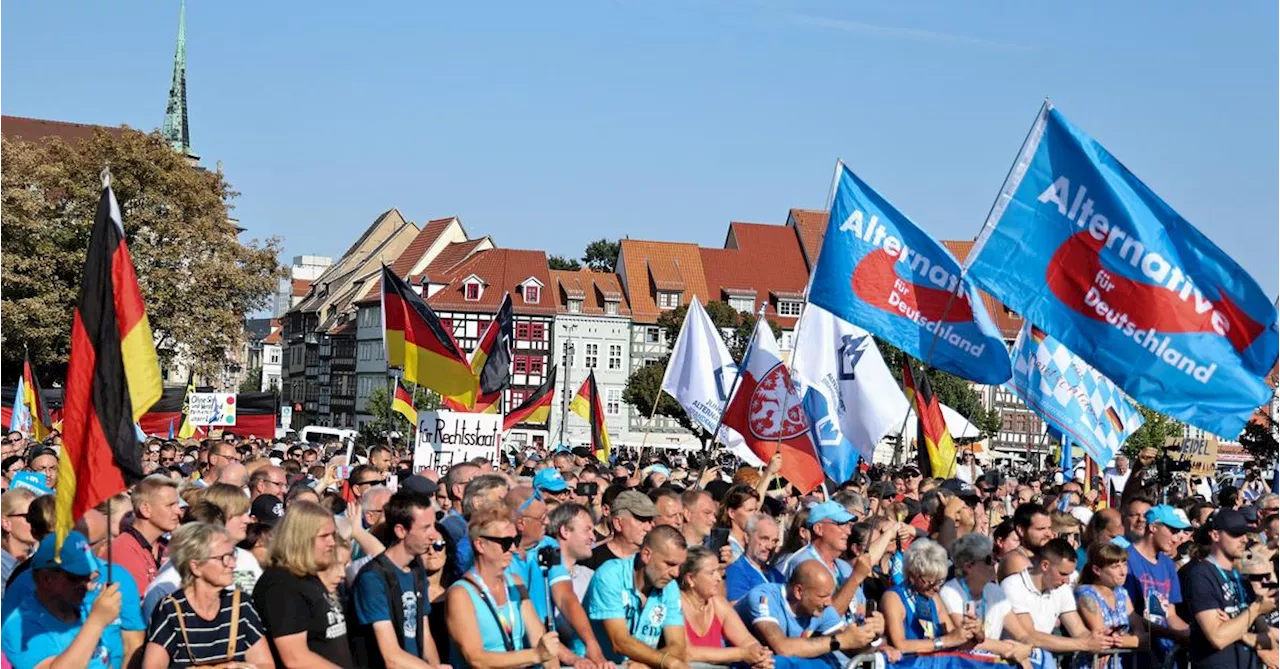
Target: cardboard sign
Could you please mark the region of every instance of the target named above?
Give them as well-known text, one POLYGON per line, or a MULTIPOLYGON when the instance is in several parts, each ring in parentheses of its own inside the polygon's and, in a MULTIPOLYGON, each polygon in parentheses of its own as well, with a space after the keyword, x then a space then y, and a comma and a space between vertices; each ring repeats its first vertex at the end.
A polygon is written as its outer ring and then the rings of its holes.
POLYGON ((189 419, 193 425, 224 427, 236 425, 236 397, 234 393, 189 393, 188 402, 189 419))
POLYGON ((1178 461, 1190 460, 1192 464, 1191 475, 1197 477, 1211 477, 1215 474, 1218 457, 1219 443, 1217 436, 1209 435, 1204 438, 1170 438, 1166 440, 1166 444, 1167 452, 1173 460, 1178 461))
POLYGON ((499 414, 466 413, 440 410, 435 412, 419 411, 414 454, 414 470, 430 467, 442 472, 453 464, 481 457, 495 463, 499 462, 499 451, 502 439, 503 416, 499 414))

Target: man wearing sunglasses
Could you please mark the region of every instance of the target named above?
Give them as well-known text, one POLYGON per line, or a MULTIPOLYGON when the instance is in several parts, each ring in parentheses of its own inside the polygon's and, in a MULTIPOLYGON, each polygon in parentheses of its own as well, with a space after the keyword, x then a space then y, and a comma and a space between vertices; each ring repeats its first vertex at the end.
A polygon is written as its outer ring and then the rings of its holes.
MULTIPOLYGON (((1183 512, 1168 505, 1159 505, 1148 508, 1143 519, 1144 534, 1141 539, 1129 546, 1129 572, 1125 584, 1136 613, 1143 616, 1150 624, 1152 639, 1152 653, 1161 663, 1174 649, 1175 645, 1185 645, 1189 637, 1188 625, 1175 609, 1184 599, 1173 557, 1191 525, 1183 512)), ((1139 667, 1145 667, 1147 661, 1139 659, 1139 667)))
POLYGON ((783 578, 789 580, 800 564, 812 560, 819 561, 834 578, 835 590, 830 603, 842 616, 850 613, 850 606, 862 582, 862 578, 854 578, 853 567, 840 557, 847 549, 852 525, 857 519, 838 502, 826 501, 811 507, 807 522, 812 539, 810 544, 791 555, 787 561, 778 565, 778 571, 783 578))
POLYGON ((427 593, 427 574, 420 558, 441 536, 435 528, 436 514, 425 498, 406 490, 391 496, 384 508, 385 522, 395 542, 362 568, 355 579, 353 599, 358 626, 351 646, 358 667, 439 667, 441 663, 427 620, 431 605, 427 593))
POLYGON ((1274 589, 1259 597, 1245 582, 1236 567, 1236 562, 1244 557, 1250 534, 1254 529, 1240 512, 1230 509, 1222 509, 1213 516, 1204 531, 1210 543, 1210 550, 1207 558, 1189 563, 1180 574, 1181 587, 1185 596, 1183 611, 1190 625, 1190 664, 1198 669, 1223 669, 1259 667, 1257 652, 1259 641, 1250 628, 1257 619, 1277 610, 1277 595, 1274 589))

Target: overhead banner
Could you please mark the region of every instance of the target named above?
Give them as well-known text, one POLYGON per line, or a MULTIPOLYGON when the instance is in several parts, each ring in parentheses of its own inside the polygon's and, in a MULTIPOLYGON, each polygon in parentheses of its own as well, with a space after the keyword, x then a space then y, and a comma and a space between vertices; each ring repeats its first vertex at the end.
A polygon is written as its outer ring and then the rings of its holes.
POLYGON ((1126 439, 1145 422, 1141 412, 1114 384, 1057 341, 1038 328, 1028 323, 1021 330, 1012 352, 1013 375, 1006 386, 1053 428, 1081 447, 1096 464, 1106 466, 1126 439))
POLYGON ((482 457, 496 464, 500 459, 500 450, 503 428, 503 415, 497 414, 442 411, 418 411, 417 432, 414 453, 414 469, 431 468, 443 472, 454 464, 482 457))
POLYGON ((217 427, 227 427, 236 425, 236 395, 232 393, 191 393, 189 399, 189 410, 190 422, 194 425, 217 427))
POLYGON ((809 302, 819 305, 840 318, 860 326, 927 364, 981 384, 997 384, 1006 381, 1012 372, 1006 346, 973 285, 962 278, 960 264, 949 251, 841 163, 837 167, 837 181, 826 233, 809 294, 809 302))
POLYGON ((974 249, 969 273, 985 290, 1041 328, 1114 382, 1137 402, 1232 440, 1239 434, 1255 408, 1267 402, 1273 392, 1263 379, 1277 361, 1277 311, 1270 298, 1238 264, 1169 206, 1100 145, 1046 103, 1036 121, 974 249))

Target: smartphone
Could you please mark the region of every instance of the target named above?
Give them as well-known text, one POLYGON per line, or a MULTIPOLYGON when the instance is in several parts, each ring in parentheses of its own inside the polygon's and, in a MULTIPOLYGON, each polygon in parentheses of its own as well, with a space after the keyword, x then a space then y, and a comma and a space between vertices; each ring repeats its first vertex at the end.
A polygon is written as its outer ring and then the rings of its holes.
POLYGON ((965 607, 964 616, 968 617, 977 618, 977 601, 971 600, 965 602, 965 607))
POLYGON ((583 497, 594 498, 594 497, 598 491, 598 485, 594 480, 589 482, 579 482, 576 487, 576 494, 583 497))
POLYGON ((336 468, 335 473, 338 479, 345 480, 349 478, 352 467, 345 465, 336 468))
POLYGON ((878 605, 878 601, 872 598, 868 598, 866 602, 865 610, 865 614, 868 618, 877 611, 878 605))
POLYGON ((710 535, 710 543, 709 548, 718 555, 721 549, 729 544, 730 536, 730 530, 727 528, 712 528, 710 535))

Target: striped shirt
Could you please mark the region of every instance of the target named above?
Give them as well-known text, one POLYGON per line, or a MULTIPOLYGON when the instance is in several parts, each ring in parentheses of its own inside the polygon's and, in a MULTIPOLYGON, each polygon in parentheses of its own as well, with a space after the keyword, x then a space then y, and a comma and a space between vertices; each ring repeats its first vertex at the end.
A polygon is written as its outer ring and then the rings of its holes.
MULTIPOLYGON (((173 601, 167 598, 161 601, 153 613, 148 641, 162 646, 168 653, 170 667, 182 667, 228 661, 227 655, 232 614, 232 591, 222 590, 220 608, 214 620, 207 620, 198 615, 191 606, 183 589, 172 593, 173 601), (179 625, 174 605, 175 600, 182 613, 187 635, 185 641, 179 625)), ((263 637, 263 627, 249 597, 241 592, 235 654, 232 660, 243 661, 248 650, 263 637)))

